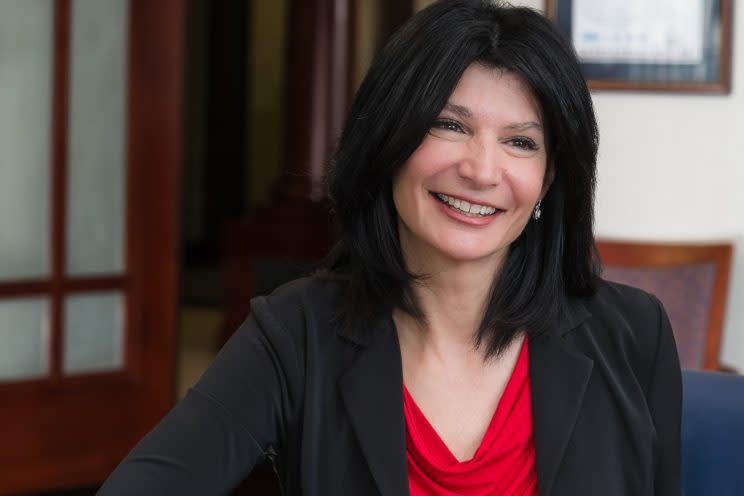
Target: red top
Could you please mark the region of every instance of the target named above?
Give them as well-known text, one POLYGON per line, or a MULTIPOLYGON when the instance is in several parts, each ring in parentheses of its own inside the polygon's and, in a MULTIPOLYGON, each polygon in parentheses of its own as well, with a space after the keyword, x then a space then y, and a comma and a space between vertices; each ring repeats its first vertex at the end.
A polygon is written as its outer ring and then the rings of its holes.
POLYGON ((516 365, 480 446, 471 460, 459 462, 449 450, 421 411, 404 385, 404 408, 407 431, 407 453, 410 496, 537 496, 537 481, 535 467, 535 458, 528 364, 528 345, 525 337, 516 365))

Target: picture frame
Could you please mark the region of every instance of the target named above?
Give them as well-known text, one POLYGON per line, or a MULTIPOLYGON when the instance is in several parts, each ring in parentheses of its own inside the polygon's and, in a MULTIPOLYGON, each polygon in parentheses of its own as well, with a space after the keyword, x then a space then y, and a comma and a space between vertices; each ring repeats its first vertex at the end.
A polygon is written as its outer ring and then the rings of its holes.
POLYGON ((546 14, 573 45, 591 90, 647 91, 728 94, 731 88, 731 60, 732 0, 546 0, 546 14))

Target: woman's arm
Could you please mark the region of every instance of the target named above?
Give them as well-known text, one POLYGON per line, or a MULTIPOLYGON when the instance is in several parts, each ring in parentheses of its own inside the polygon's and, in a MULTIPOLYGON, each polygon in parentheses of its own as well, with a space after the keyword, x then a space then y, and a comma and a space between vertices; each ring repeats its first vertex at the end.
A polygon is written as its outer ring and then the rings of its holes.
POLYGON ((226 344, 199 381, 186 396, 129 454, 108 478, 98 494, 106 496, 189 494, 209 495, 224 494, 240 482, 264 456, 269 447, 276 448, 282 444, 298 395, 300 367, 294 344, 268 310, 262 298, 253 301, 254 312, 226 344))

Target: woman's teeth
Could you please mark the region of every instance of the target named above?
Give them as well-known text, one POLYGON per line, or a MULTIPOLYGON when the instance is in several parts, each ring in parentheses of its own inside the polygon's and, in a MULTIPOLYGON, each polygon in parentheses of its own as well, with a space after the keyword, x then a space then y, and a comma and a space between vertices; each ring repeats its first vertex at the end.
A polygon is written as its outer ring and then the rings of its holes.
POLYGON ((436 198, 445 203, 454 209, 464 214, 472 216, 484 216, 493 215, 497 210, 496 208, 472 203, 472 204, 466 201, 458 199, 439 193, 435 193, 436 198))

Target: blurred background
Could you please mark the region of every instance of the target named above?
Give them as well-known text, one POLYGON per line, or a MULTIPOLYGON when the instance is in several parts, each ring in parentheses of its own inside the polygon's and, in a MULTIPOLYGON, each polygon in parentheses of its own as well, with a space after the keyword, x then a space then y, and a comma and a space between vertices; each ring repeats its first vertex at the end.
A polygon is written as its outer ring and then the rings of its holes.
MULTIPOLYGON (((141 436, 182 396, 249 312, 249 299, 311 269, 333 243, 335 233, 321 179, 353 94, 376 51, 398 27, 428 0, 0 0, 0 399, 0 494, 94 494, 96 487, 141 436)), ((601 136, 596 213, 596 236, 609 242, 733 246, 715 302, 714 344, 699 351, 712 359, 686 365, 691 368, 744 370, 744 170, 740 145, 744 139, 744 41, 739 34, 744 8, 733 11, 731 93, 710 95, 652 92, 594 91, 601 136)), ((270 484, 266 469, 247 484, 270 484)), ((543 0, 511 2, 543 10, 543 0)))

